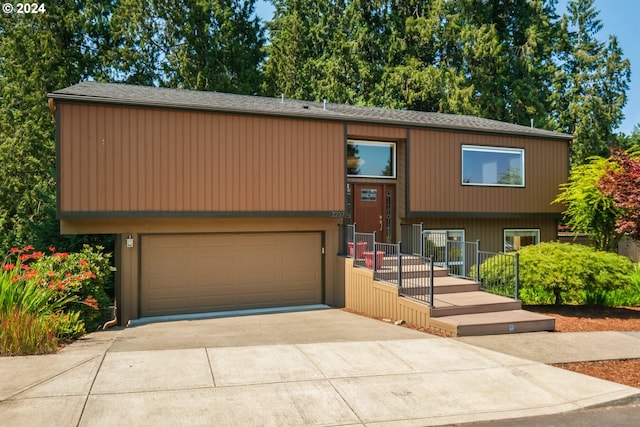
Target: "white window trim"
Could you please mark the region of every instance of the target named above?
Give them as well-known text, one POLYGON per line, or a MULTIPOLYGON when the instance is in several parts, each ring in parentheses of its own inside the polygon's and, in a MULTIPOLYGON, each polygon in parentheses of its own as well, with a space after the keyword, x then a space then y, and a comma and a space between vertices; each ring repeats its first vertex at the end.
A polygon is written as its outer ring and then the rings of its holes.
POLYGON ((392 179, 397 179, 397 146, 396 142, 375 141, 365 140, 360 140, 348 139, 346 144, 351 144, 373 146, 378 146, 391 147, 393 156, 392 163, 392 176, 374 175, 354 175, 348 174, 348 177, 357 178, 369 178, 392 179))
POLYGON ((525 188, 525 148, 494 147, 490 146, 471 145, 463 144, 461 151, 461 185, 468 186, 504 187, 519 188, 525 188), (513 184, 496 184, 474 183, 466 183, 464 175, 464 154, 465 150, 471 151, 484 152, 504 153, 511 154, 520 154, 521 157, 522 183, 517 185, 513 184))
MULTIPOLYGON (((536 234, 535 238, 536 236, 537 244, 541 243, 540 242, 540 229, 535 228, 529 229, 522 229, 514 228, 512 229, 504 229, 503 232, 503 250, 506 254, 507 252, 506 241, 507 236, 507 232, 535 232, 536 234)), ((511 252, 515 252, 513 251, 508 251, 511 252)))

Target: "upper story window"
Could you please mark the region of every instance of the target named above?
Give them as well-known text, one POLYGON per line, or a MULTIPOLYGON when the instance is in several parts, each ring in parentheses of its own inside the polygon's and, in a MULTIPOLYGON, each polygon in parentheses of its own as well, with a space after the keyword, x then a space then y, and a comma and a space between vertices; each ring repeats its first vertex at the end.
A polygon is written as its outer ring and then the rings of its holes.
POLYGON ((462 145, 462 185, 497 186, 524 187, 525 183, 524 157, 525 157, 524 149, 481 146, 471 145, 462 145))
POLYGON ((379 178, 396 178, 396 144, 389 142, 383 142, 352 140, 348 140, 347 145, 347 172, 348 176, 379 178))

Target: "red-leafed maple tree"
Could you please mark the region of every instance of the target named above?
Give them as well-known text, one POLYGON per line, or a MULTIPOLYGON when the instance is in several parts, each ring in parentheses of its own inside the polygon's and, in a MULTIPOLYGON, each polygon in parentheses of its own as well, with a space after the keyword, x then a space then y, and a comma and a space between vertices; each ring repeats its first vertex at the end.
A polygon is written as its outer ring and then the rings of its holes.
POLYGON ((640 156, 634 156, 618 148, 611 149, 611 158, 617 166, 614 168, 609 168, 600 181, 599 187, 603 194, 610 196, 615 200, 616 206, 620 209, 620 213, 617 223, 617 232, 621 234, 628 234, 635 239, 640 239, 640 156))

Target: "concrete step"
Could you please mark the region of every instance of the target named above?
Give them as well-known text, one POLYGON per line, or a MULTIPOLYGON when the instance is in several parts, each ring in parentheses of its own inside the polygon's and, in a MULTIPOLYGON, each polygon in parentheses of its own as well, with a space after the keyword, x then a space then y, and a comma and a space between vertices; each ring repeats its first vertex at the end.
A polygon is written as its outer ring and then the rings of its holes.
POLYGON ((454 336, 475 336, 505 334, 545 331, 553 331, 555 327, 555 319, 547 316, 519 309, 519 310, 456 315, 433 318, 430 321, 433 327, 449 333, 454 336))
POLYGON ((462 292, 442 294, 438 294, 434 298, 434 307, 431 311, 431 318, 437 317, 494 312, 517 310, 521 309, 521 302, 513 299, 496 295, 481 291, 472 291, 468 292, 462 292))

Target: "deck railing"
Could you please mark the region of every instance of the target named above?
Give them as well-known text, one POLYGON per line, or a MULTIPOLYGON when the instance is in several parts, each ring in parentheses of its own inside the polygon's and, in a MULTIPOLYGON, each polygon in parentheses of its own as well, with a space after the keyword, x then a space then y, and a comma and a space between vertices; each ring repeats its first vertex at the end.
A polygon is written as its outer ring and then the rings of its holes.
POLYGON ((423 301, 433 307, 434 275, 434 267, 445 267, 450 275, 474 280, 480 283, 481 289, 496 294, 518 299, 519 285, 519 258, 517 253, 497 253, 480 250, 480 241, 470 242, 454 240, 448 240, 446 232, 422 232, 422 224, 402 224, 402 235, 409 240, 409 244, 402 243, 392 244, 376 242, 376 233, 357 233, 354 225, 340 225, 340 254, 354 259, 354 265, 372 270, 375 279, 397 284, 402 295, 423 301), (430 252, 426 257, 424 252, 430 252))
MULTIPOLYGON (((393 244, 376 242, 376 233, 360 233, 355 231, 355 224, 353 225, 340 225, 340 254, 354 259, 354 266, 368 269, 373 271, 375 279, 391 283, 398 286, 400 294, 424 302, 433 308, 434 258, 402 253, 404 247, 401 243, 393 244)), ((409 230, 417 232, 419 237, 423 234, 417 227, 409 230)), ((415 241, 422 241, 420 237, 415 241)))
POLYGON ((478 251, 478 261, 474 273, 474 279, 480 282, 482 290, 492 293, 513 298, 519 300, 519 255, 517 252, 511 253, 496 253, 484 251, 478 251))
POLYGON ((349 256, 354 258, 354 264, 358 266, 365 267, 367 266, 367 261, 364 254, 368 252, 373 253, 374 249, 374 245, 376 240, 376 233, 361 233, 355 232, 353 244, 349 246, 349 256))
POLYGON ((423 223, 418 224, 401 224, 401 240, 402 244, 401 253, 424 256, 423 223))
POLYGON ((434 270, 435 266, 433 257, 426 257, 414 255, 401 255, 397 258, 400 264, 399 268, 402 272, 401 276, 398 283, 399 290, 401 295, 418 300, 429 305, 429 307, 434 308, 434 270), (429 270, 424 270, 427 265, 429 270))

